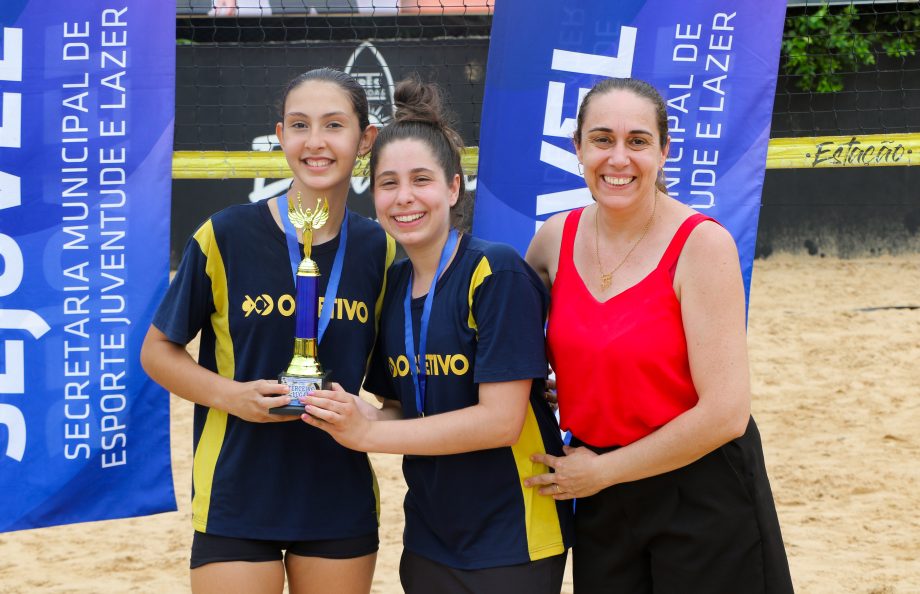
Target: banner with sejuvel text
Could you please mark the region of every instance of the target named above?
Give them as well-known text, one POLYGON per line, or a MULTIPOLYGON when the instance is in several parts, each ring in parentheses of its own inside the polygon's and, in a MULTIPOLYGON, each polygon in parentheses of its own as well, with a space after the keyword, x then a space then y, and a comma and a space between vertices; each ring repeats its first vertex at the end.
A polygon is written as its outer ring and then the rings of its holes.
POLYGON ((140 344, 167 283, 175 75, 175 14, 171 3, 121 0, 4 0, 0 5, 0 280, 0 532, 175 510, 169 451, 169 403, 167 394, 145 375, 139 363, 140 344))
POLYGON ((567 0, 563 2, 532 2, 524 0, 496 1, 489 53, 480 143, 480 162, 473 232, 484 238, 512 243, 523 254, 536 229, 552 214, 591 204, 593 198, 585 186, 572 143, 577 111, 581 99, 596 82, 609 77, 642 79, 654 85, 666 100, 670 150, 664 169, 670 195, 722 223, 733 235, 738 246, 745 286, 749 289, 786 2, 782 0, 567 0))

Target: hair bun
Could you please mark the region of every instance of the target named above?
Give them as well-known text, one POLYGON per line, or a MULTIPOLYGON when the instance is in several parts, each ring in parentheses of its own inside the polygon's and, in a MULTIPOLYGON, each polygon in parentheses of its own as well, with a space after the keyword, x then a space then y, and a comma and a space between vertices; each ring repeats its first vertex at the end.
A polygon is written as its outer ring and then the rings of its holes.
POLYGON ((386 146, 392 142, 403 140, 418 140, 427 145, 435 159, 440 165, 448 182, 456 175, 460 176, 460 196, 465 193, 462 163, 463 140, 452 124, 452 115, 445 109, 442 91, 437 84, 424 82, 414 73, 398 83, 394 93, 395 107, 393 120, 379 131, 370 155, 369 168, 372 179, 376 177, 378 159, 386 146))
POLYGON ((464 144, 462 138, 454 128, 452 118, 445 108, 442 91, 437 84, 423 82, 417 74, 413 74, 398 83, 394 93, 395 110, 394 117, 394 122, 415 122, 430 125, 441 130, 458 151, 462 151, 464 144))
POLYGON ((422 82, 417 76, 412 76, 399 82, 394 93, 395 107, 394 119, 399 122, 417 122, 426 123, 436 126, 441 126, 444 120, 442 95, 440 89, 434 84, 422 82))

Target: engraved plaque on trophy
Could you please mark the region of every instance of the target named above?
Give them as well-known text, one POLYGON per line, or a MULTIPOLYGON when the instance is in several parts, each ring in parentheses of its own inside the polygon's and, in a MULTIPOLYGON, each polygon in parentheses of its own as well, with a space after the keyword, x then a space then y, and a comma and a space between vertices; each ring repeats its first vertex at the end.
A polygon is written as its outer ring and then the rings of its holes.
POLYGON ((294 354, 286 370, 279 375, 279 382, 288 385, 290 389, 291 403, 285 406, 270 409, 270 413, 282 415, 300 415, 304 413, 304 408, 298 399, 313 390, 327 389, 330 372, 322 368, 317 356, 318 339, 317 335, 318 323, 318 281, 320 273, 317 263, 310 258, 313 231, 321 228, 329 218, 328 200, 319 197, 315 208, 303 210, 299 193, 295 205, 293 200, 288 201, 288 218, 292 225, 303 232, 304 256, 297 268, 296 277, 294 354))

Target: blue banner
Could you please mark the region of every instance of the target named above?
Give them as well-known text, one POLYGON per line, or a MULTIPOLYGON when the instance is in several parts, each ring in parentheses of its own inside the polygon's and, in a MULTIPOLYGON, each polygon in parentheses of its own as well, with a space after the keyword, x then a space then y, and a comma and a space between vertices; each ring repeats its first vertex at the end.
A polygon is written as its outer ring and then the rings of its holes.
POLYGON ((162 2, 43 0, 4 0, 0 5, 0 290, 0 531, 149 514, 176 509, 170 465, 168 395, 144 375, 139 362, 140 345, 168 279, 169 215, 174 106, 175 7, 162 2))
POLYGON ((479 172, 473 232, 483 238, 508 242, 524 253, 537 227, 552 214, 589 204, 593 201, 578 170, 572 139, 579 100, 597 81, 610 77, 633 77, 651 82, 668 102, 670 153, 665 169, 670 195, 718 220, 732 233, 738 245, 747 292, 749 288, 786 1, 782 0, 572 0, 536 3, 524 0, 504 0, 495 3, 480 140, 479 172))

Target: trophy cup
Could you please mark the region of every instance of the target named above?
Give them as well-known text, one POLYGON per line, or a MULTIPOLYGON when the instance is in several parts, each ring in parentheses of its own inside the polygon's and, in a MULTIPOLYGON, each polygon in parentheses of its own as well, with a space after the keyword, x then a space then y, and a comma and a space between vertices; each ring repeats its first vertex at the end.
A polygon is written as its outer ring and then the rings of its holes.
POLYGON ((298 193, 296 207, 290 199, 287 216, 294 227, 303 230, 304 257, 299 264, 296 275, 295 315, 296 319, 293 357, 286 370, 279 375, 279 382, 288 385, 290 389, 291 402, 285 406, 272 408, 268 411, 273 414, 299 416, 304 413, 304 408, 298 399, 313 390, 326 389, 329 372, 323 370, 317 356, 318 297, 317 286, 320 272, 316 263, 310 258, 313 231, 321 228, 327 222, 329 214, 328 202, 324 197, 318 198, 316 208, 304 210, 298 193))

